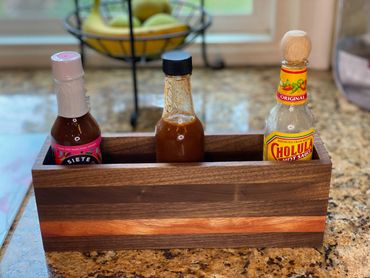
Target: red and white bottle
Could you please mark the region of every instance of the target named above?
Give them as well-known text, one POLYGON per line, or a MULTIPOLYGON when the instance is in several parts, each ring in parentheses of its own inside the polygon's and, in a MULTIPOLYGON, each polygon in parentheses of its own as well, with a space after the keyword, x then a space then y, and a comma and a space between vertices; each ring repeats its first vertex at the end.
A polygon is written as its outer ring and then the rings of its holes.
POLYGON ((58 104, 58 115, 51 129, 51 143, 55 164, 60 165, 89 164, 93 164, 102 163, 102 156, 100 148, 101 140, 101 131, 96 121, 91 115, 85 92, 84 82, 83 78, 84 74, 81 61, 80 53, 69 51, 57 53, 51 56, 52 70, 58 104))

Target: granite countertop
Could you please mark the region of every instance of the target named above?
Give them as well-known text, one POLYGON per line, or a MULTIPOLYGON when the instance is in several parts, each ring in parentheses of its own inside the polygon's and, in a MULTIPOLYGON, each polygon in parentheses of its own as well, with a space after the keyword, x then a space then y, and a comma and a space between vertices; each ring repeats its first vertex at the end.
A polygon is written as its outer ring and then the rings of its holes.
MULTIPOLYGON (((316 117, 316 126, 332 158, 333 167, 324 243, 321 248, 270 248, 131 250, 122 251, 43 253, 34 195, 31 188, 1 252, 0 277, 82 277, 370 277, 369 259, 370 255, 369 195, 370 151, 370 114, 347 102, 336 89, 330 72, 310 71, 309 78, 310 105, 316 117)), ((274 102, 274 93, 278 80, 279 68, 241 68, 218 71, 195 69, 193 76, 193 96, 197 113, 209 132, 220 131, 244 132, 263 128, 265 116, 274 102)), ((56 111, 56 105, 52 90, 49 71, 15 71, 2 73, 0 98, 23 105, 23 111, 8 125, 22 133, 48 132, 56 111)), ((103 132, 119 132, 130 131, 128 120, 132 109, 131 78, 129 70, 87 70, 86 80, 93 113, 101 125, 103 132)), ((143 108, 138 127, 138 131, 151 131, 161 112, 163 76, 160 70, 141 69, 139 73, 140 101, 143 108)), ((15 105, 3 107, 8 110, 15 109, 15 105)))

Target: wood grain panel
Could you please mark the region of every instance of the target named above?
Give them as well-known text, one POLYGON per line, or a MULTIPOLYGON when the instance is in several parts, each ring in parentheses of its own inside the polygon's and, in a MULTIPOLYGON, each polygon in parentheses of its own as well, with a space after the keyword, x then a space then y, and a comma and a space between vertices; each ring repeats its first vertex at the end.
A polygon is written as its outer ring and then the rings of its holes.
POLYGON ((254 248, 265 247, 317 247, 321 246, 323 238, 323 233, 261 233, 259 234, 208 234, 186 235, 168 235, 146 236, 112 236, 90 237, 47 237, 43 239, 45 251, 87 251, 96 250, 100 251, 105 250, 140 249, 156 249, 179 248, 225 248, 248 247, 254 248))
POLYGON ((64 205, 38 205, 39 218, 41 221, 54 220, 81 220, 85 219, 96 220, 122 219, 169 218, 178 218, 227 217, 272 216, 312 216, 325 215, 326 211, 327 199, 321 200, 310 200, 304 201, 288 200, 276 202, 274 201, 252 201, 195 203, 190 202, 162 203, 126 203, 104 204, 86 204, 64 205))
MULTIPOLYGON (((206 161, 232 161, 234 157, 236 161, 262 161, 263 134, 257 133, 255 134, 207 134, 205 137, 205 145, 206 161)), ((124 134, 107 135, 102 138, 102 149, 105 159, 104 163, 114 163, 155 162, 155 142, 153 133, 122 133, 124 134)), ((319 136, 315 133, 315 145, 313 159, 320 159, 320 154, 325 162, 330 162, 330 159, 319 136)), ((53 165, 49 148, 51 140, 47 139, 41 152, 39 158, 36 162, 35 166, 39 166, 43 164, 48 165, 53 165)))
MULTIPOLYGON (((262 160, 262 154, 263 136, 260 134, 249 134, 247 141, 244 134, 235 134, 232 141, 225 139, 230 137, 230 135, 211 135, 213 134, 205 136, 205 161, 251 161, 262 160)), ((102 149, 104 153, 104 163, 148 163, 155 162, 155 141, 152 133, 144 133, 140 134, 124 134, 117 136, 106 138, 102 143, 102 149)))
POLYGON ((323 163, 332 165, 331 164, 331 160, 329 155, 322 140, 321 139, 317 131, 315 131, 314 139, 315 151, 317 153, 318 159, 323 163))
MULTIPOLYGON (((232 153, 241 152, 254 153, 262 151, 263 139, 263 134, 206 134, 205 139, 205 152, 212 153, 232 153)), ((134 155, 141 153, 147 153, 145 154, 155 153, 155 144, 154 133, 129 133, 125 134, 122 134, 106 137, 102 144, 103 149, 105 150, 108 156, 124 156, 129 154, 134 155)))
POLYGON ((148 185, 176 185, 191 184, 195 185, 216 184, 225 184, 225 180, 232 184, 265 183, 280 183, 306 181, 316 182, 321 181, 327 181, 330 177, 331 165, 321 164, 320 161, 300 161, 292 163, 282 163, 270 161, 263 161, 259 162, 219 162, 189 163, 185 164, 177 163, 172 164, 158 163, 134 164, 84 165, 71 167, 55 166, 45 166, 43 170, 33 169, 33 181, 35 188, 56 187, 84 186, 88 187, 99 186, 103 187, 108 186, 122 186, 135 185, 139 186, 148 185))
POLYGON ((85 165, 69 167, 53 165, 49 140, 46 141, 33 167, 33 179, 45 250, 97 250, 139 248, 242 247, 278 247, 317 246, 322 243, 331 173, 331 161, 319 136, 315 133, 314 159, 310 161, 286 162, 262 161, 263 134, 228 134, 205 135, 206 161, 201 163, 154 163, 155 149, 153 134, 130 133, 103 137, 102 147, 105 165, 85 165))
POLYGON ((40 224, 43 237, 76 236, 103 236, 140 235, 200 234, 213 233, 273 233, 296 232, 323 232, 325 227, 325 216, 289 216, 285 217, 244 217, 222 218, 186 218, 178 219, 174 218, 166 219, 146 219, 124 220, 100 220, 50 221, 41 221, 40 224))
MULTIPOLYGON (((118 163, 151 163, 155 162, 155 142, 153 133, 127 133, 123 134, 103 137, 101 148, 103 153, 103 163, 107 164, 118 163)), ((212 134, 205 137, 205 161, 255 161, 262 160, 263 135, 259 134, 248 134, 248 138, 245 134, 234 134, 231 141, 229 135, 212 134)), ((43 150, 46 157, 43 162, 45 165, 54 165, 53 160, 51 158, 51 150, 47 148, 43 150)), ((49 140, 47 140, 46 145, 50 145, 49 140)))
POLYGON ((115 163, 119 162, 124 163, 131 163, 132 161, 143 162, 155 162, 155 142, 153 133, 139 133, 134 136, 130 133, 123 133, 121 134, 117 134, 103 138, 102 143, 102 151, 104 155, 104 163, 115 163))
MULTIPOLYGON (((330 172, 331 166, 330 161, 321 160, 303 161, 283 163, 272 161, 247 161, 188 163, 175 163, 171 164, 159 163, 114 164, 92 165, 86 165, 69 167, 52 165, 43 165, 46 155, 44 147, 33 169, 33 180, 36 188, 49 187, 52 179, 52 186, 58 187, 73 186, 115 186, 138 185, 171 185, 194 184, 222 184, 226 182, 232 184, 289 182, 301 180, 316 182, 330 179, 330 172)), ((239 150, 253 152, 258 150, 262 135, 243 135, 227 136, 215 135, 209 137, 209 152, 218 153, 225 147, 224 155, 228 156, 228 152, 233 153, 239 150)), ((123 138, 115 140, 110 138, 104 138, 107 142, 111 140, 118 141, 112 144, 111 149, 123 148, 120 153, 124 156, 125 150, 129 154, 139 150, 143 142, 149 141, 148 137, 136 137, 131 134, 132 138, 123 138), (125 140, 132 143, 126 145, 132 147, 132 151, 126 146, 125 140)), ((323 149, 321 141, 316 139, 318 145, 314 148, 323 149)), ((324 150, 319 156, 325 156, 324 150)), ((110 152, 107 146, 105 152, 110 152)))
POLYGON ((301 201, 327 198, 327 182, 321 182, 311 183, 309 182, 298 182, 294 183, 242 184, 243 185, 226 184, 220 185, 216 184, 200 185, 177 185, 169 186, 165 185, 147 186, 125 186, 119 187, 115 186, 99 187, 63 187, 35 188, 38 205, 90 204, 132 203, 182 202, 248 201, 279 201, 288 200, 301 201))

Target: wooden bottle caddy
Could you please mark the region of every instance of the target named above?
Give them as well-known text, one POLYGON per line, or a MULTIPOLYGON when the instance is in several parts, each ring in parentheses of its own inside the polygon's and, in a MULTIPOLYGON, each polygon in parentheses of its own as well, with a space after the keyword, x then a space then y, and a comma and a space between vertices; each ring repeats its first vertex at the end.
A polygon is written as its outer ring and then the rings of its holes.
POLYGON ((217 247, 311 247, 322 245, 331 175, 331 161, 320 138, 316 134, 313 161, 286 162, 262 161, 263 134, 205 135, 206 162, 200 163, 174 164, 155 163, 154 135, 133 133, 104 137, 102 145, 104 164, 68 167, 52 165, 50 142, 46 141, 32 170, 33 180, 44 247, 46 251, 170 248, 217 247))

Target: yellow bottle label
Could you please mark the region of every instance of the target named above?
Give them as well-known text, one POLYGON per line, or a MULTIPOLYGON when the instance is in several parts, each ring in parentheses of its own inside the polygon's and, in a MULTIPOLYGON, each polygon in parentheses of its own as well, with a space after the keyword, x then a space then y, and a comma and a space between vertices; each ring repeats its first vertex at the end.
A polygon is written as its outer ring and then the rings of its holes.
POLYGON ((312 156, 314 140, 313 136, 314 134, 314 128, 303 132, 297 133, 287 133, 279 132, 275 131, 266 136, 264 140, 264 158, 268 160, 288 161, 301 160, 308 160, 312 159, 312 156))
POLYGON ((297 105, 304 104, 307 100, 306 83, 307 85, 307 68, 302 69, 298 70, 293 70, 282 67, 280 73, 280 81, 276 97, 277 101, 287 105, 297 105))

